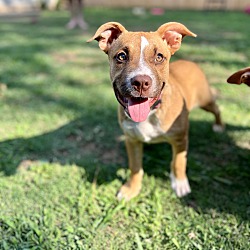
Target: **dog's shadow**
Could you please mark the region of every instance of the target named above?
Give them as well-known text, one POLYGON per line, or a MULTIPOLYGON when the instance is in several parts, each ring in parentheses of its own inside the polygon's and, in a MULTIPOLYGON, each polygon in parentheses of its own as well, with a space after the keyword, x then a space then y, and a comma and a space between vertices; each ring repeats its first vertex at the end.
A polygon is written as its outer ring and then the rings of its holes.
MULTIPOLYGON (((120 138, 121 132, 118 128, 115 112, 110 112, 110 117, 106 117, 106 122, 102 120, 101 115, 95 121, 95 125, 89 122, 88 117, 82 117, 48 133, 29 138, 19 138, 0 142, 0 151, 3 157, 0 162, 0 170, 6 175, 10 175, 14 174, 18 168, 22 168, 37 161, 57 162, 61 164, 74 164, 85 169, 87 175, 87 179, 90 183, 94 181, 99 185, 104 185, 120 177, 118 173, 120 169, 127 169, 127 162, 124 144, 120 138)), ((213 133, 211 127, 211 123, 203 121, 191 121, 190 126, 190 134, 188 160, 188 175, 192 189, 192 193, 182 200, 185 205, 190 206, 197 210, 215 209, 221 211, 237 214, 244 219, 248 217, 246 204, 249 197, 250 155, 249 144, 241 146, 235 144, 234 140, 230 135, 236 133, 244 133, 249 134, 250 127, 244 127, 227 125, 226 132, 219 134, 213 133)), ((155 176, 155 178, 162 178, 166 179, 169 172, 169 167, 171 159, 171 147, 167 144, 157 144, 153 145, 145 145, 144 162, 144 169, 147 174, 155 176)))
MULTIPOLYGON (((234 126, 227 124, 225 133, 213 133, 210 122, 196 121, 190 121, 189 149, 188 156, 187 171, 192 190, 191 194, 181 199, 184 204, 193 208, 198 212, 212 209, 238 215, 245 219, 249 218, 249 198, 250 182, 249 184, 250 174, 250 127, 234 126), (248 136, 243 145, 236 145, 233 136, 239 136, 239 134, 248 136)), ((169 166, 172 156, 171 147, 168 145, 159 145, 149 145, 145 147, 146 152, 144 168, 146 173, 162 178, 166 178, 166 167, 169 172, 169 166), (156 148, 152 151, 152 146, 156 148), (151 166, 158 166, 153 168, 151 166)))

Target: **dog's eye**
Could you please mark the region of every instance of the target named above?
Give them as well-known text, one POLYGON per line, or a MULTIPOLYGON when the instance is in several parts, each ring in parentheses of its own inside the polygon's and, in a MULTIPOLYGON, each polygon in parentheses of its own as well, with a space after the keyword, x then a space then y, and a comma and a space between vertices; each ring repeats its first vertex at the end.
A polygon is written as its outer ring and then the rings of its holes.
POLYGON ((156 56, 155 61, 156 63, 160 63, 164 61, 165 58, 164 57, 161 53, 158 53, 156 56))
POLYGON ((121 52, 116 55, 116 60, 119 62, 123 62, 127 60, 127 54, 125 52, 121 52))

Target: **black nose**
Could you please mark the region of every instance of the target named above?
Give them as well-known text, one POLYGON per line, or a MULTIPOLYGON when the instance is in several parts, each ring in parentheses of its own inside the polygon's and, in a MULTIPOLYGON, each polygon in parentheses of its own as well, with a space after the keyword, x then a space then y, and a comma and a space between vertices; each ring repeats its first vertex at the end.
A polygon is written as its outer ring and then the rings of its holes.
POLYGON ((137 75, 131 79, 131 84, 135 90, 139 92, 142 95, 148 95, 149 90, 152 85, 152 80, 150 76, 146 75, 137 75))

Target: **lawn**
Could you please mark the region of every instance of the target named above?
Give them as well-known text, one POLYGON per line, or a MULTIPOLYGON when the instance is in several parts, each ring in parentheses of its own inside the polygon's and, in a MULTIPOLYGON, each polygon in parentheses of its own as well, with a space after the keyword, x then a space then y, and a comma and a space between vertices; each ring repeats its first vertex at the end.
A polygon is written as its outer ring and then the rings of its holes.
POLYGON ((232 85, 226 84, 227 77, 239 69, 249 66, 250 50, 249 16, 239 12, 216 12, 168 11, 162 16, 153 16, 148 13, 142 17, 134 16, 130 10, 89 8, 85 12, 90 27, 87 32, 65 30, 65 25, 68 20, 68 13, 64 11, 52 12, 42 12, 39 22, 33 26, 26 21, 17 21, 13 22, 1 21, 0 60, 0 249, 140 249, 221 249, 225 250, 250 249, 250 89, 245 85, 232 85), (155 30, 163 23, 170 21, 182 22, 192 31, 197 34, 197 38, 186 37, 180 50, 171 60, 182 58, 197 62, 205 72, 212 86, 220 92, 218 101, 227 130, 221 134, 214 134, 212 130, 213 116, 200 110, 193 111, 190 116, 190 137, 188 161, 188 171, 192 192, 189 196, 181 199, 177 198, 170 188, 169 169, 171 158, 170 146, 166 144, 152 145, 145 145, 144 163, 145 175, 141 195, 127 203, 117 201, 115 197, 116 192, 128 176, 127 161, 122 134, 117 122, 117 104, 109 79, 109 69, 106 55, 100 51, 96 42, 86 43, 100 25, 108 21, 119 21, 129 30, 155 30))

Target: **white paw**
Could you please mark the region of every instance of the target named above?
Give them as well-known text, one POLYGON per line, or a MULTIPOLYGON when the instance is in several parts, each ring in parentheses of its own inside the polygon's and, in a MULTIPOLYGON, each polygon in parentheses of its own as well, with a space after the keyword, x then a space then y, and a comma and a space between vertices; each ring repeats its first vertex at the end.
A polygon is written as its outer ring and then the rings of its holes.
POLYGON ((120 202, 122 199, 127 200, 129 199, 126 199, 126 196, 125 198, 121 191, 119 191, 116 195, 117 198, 120 202))
POLYGON ((191 190, 188 179, 186 178, 182 180, 180 180, 176 179, 176 178, 172 172, 170 175, 171 182, 171 186, 172 188, 175 192, 178 197, 182 197, 190 193, 191 191, 191 190))
POLYGON ((224 126, 222 125, 214 124, 213 127, 213 131, 218 133, 222 133, 224 130, 224 126))

